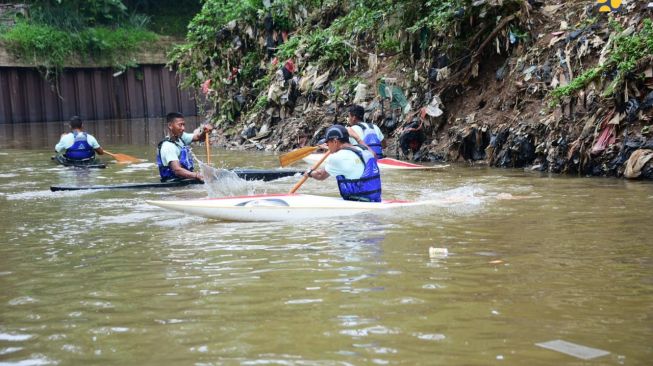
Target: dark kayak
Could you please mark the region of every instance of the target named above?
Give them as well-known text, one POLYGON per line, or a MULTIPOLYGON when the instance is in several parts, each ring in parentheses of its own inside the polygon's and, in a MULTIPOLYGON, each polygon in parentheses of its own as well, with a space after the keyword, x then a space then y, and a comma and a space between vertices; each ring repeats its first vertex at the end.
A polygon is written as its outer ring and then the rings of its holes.
POLYGON ((51 160, 55 161, 59 164, 66 166, 76 167, 81 168, 91 168, 104 169, 107 165, 99 160, 94 158, 85 160, 72 160, 67 158, 60 155, 51 157, 51 160))
MULTIPOLYGON (((203 184, 203 182, 198 180, 173 180, 175 181, 144 183, 133 183, 113 185, 76 186, 51 186, 49 190, 54 191, 93 190, 120 189, 162 188, 187 186, 193 184, 203 184)), ((288 170, 276 169, 270 170, 248 169, 235 169, 231 170, 238 175, 241 179, 250 180, 256 180, 269 181, 285 177, 293 176, 297 174, 302 174, 303 170, 288 170)))
POLYGON ((302 174, 305 172, 302 170, 290 169, 271 169, 267 170, 263 169, 234 169, 230 171, 232 171, 238 175, 241 179, 248 180, 256 180, 269 181, 279 179, 281 178, 294 176, 298 174, 302 174))

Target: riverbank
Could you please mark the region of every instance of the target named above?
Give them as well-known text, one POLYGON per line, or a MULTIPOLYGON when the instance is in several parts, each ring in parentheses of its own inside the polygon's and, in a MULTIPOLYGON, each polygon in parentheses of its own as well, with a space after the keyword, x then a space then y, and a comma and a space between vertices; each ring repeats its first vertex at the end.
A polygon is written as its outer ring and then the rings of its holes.
MULTIPOLYGON (((216 103, 204 112, 220 129, 217 143, 229 148, 285 151, 316 143, 324 128, 335 122, 345 123, 346 107, 355 102, 366 106, 368 120, 379 124, 387 137, 390 156, 423 161, 462 161, 499 167, 516 167, 574 175, 610 176, 652 179, 653 173, 650 158, 653 154, 651 123, 653 116, 653 74, 650 54, 653 49, 652 11, 643 4, 624 4, 618 13, 603 13, 595 2, 524 2, 476 2, 463 6, 450 18, 451 28, 436 34, 401 30, 387 37, 400 43, 395 52, 383 49, 371 32, 359 32, 333 46, 334 38, 324 38, 320 51, 313 49, 304 27, 286 31, 272 27, 272 34, 279 37, 278 55, 263 69, 244 62, 251 46, 265 41, 267 32, 252 33, 248 31, 255 24, 244 19, 224 25, 216 44, 202 48, 203 43, 190 40, 187 46, 193 45, 193 59, 200 59, 211 52, 221 53, 226 59, 208 57, 203 67, 177 55, 176 59, 183 72, 196 71, 189 81, 216 103), (427 141, 415 151, 398 148, 402 128, 419 119, 420 115, 427 141), (293 61, 292 79, 282 80, 275 90, 275 76, 287 57, 293 61), (346 57, 327 64, 314 56, 332 50, 339 58, 338 47, 344 47, 346 57)), ((349 21, 343 7, 304 9, 302 21, 334 32, 334 24, 349 21)))

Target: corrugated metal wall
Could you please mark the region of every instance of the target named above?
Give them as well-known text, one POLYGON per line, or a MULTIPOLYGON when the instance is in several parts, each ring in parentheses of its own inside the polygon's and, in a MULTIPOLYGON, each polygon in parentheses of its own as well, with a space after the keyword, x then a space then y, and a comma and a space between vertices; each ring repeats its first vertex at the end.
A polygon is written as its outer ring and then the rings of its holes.
POLYGON ((114 77, 112 68, 75 68, 65 69, 58 77, 57 87, 51 86, 35 68, 0 67, 0 123, 46 122, 67 120, 74 115, 78 115, 84 120, 125 119, 161 117, 172 111, 178 111, 188 116, 197 116, 197 105, 192 95, 187 91, 179 89, 179 77, 162 65, 144 65, 137 68, 131 68, 122 74, 114 77))

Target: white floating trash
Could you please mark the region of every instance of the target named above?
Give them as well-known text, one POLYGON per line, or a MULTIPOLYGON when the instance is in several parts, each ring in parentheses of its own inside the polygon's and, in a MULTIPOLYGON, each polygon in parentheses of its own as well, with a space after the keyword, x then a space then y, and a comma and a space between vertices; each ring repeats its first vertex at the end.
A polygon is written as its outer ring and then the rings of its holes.
POLYGON ((537 346, 555 351, 562 353, 585 360, 588 360, 604 356, 610 354, 610 352, 598 349, 588 347, 584 346, 561 340, 555 340, 551 341, 534 344, 537 346))
POLYGON ((440 248, 430 247, 429 250, 429 256, 432 258, 441 258, 446 257, 448 256, 448 252, 447 248, 440 248))

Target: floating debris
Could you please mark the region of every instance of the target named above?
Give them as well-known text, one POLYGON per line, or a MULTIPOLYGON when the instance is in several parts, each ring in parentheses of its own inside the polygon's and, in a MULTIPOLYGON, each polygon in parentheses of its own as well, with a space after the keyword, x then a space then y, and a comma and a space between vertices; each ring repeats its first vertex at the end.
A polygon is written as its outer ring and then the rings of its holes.
POLYGON ((534 344, 540 347, 552 350, 572 356, 585 360, 589 360, 595 358, 604 356, 610 354, 610 352, 598 349, 588 347, 584 346, 561 340, 555 340, 551 341, 534 344))
POLYGON ((446 257, 448 256, 448 252, 447 248, 440 248, 430 247, 429 250, 429 256, 432 258, 441 258, 446 257))

